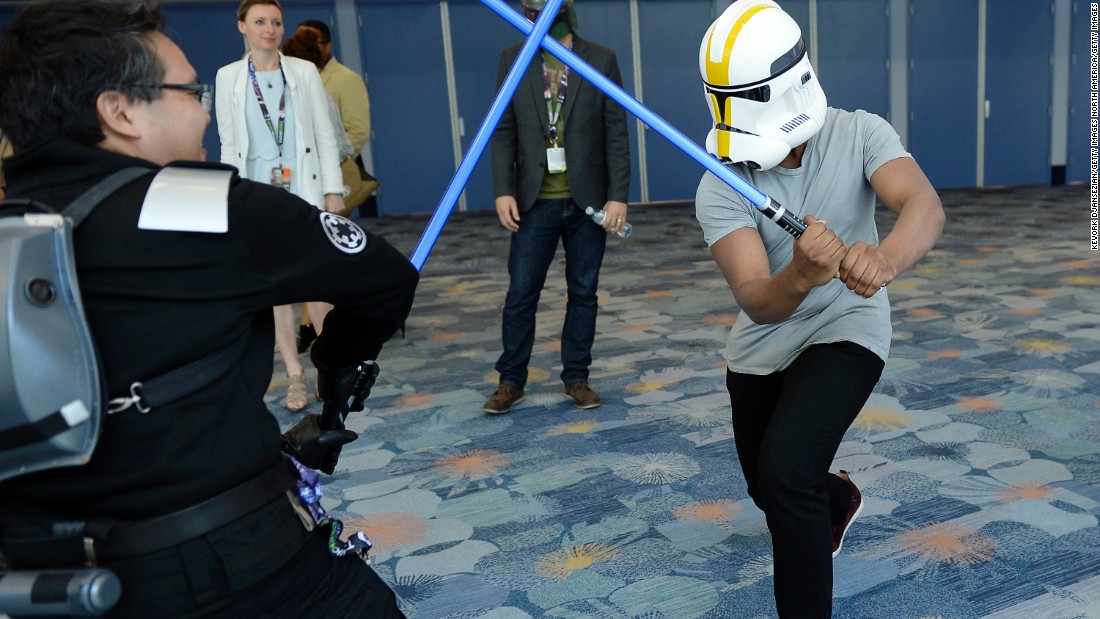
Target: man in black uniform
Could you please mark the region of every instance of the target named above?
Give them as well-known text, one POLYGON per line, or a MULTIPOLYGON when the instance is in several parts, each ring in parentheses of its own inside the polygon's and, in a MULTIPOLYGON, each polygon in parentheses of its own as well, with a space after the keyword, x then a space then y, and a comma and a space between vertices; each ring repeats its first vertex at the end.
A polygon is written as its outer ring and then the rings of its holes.
MULTIPOLYGON (((298 479, 282 480, 258 490, 254 480, 292 469, 282 462, 280 428, 262 401, 273 367, 272 306, 314 300, 325 300, 335 305, 312 351, 327 408, 346 401, 356 362, 374 358, 409 313, 419 275, 406 258, 383 240, 347 220, 322 213, 282 189, 240 179, 218 164, 191 164, 226 176, 228 231, 220 233, 144 229, 138 225, 154 175, 171 161, 203 160, 202 139, 209 117, 209 97, 180 48, 160 32, 164 18, 154 0, 39 0, 17 14, 0 40, 0 125, 19 153, 4 162, 11 198, 33 198, 60 209, 104 177, 135 165, 150 171, 106 198, 75 232, 75 249, 84 308, 101 357, 109 397, 129 396, 132 383, 159 376, 241 340, 248 343, 232 369, 202 389, 142 414, 135 405, 107 417, 94 454, 88 465, 32 473, 0 483, 0 559, 13 569, 74 567, 63 543, 42 543, 20 553, 18 539, 62 521, 87 525, 75 538, 83 549, 75 565, 94 562, 117 573, 124 591, 112 617, 401 617, 392 592, 354 552, 339 556, 329 551, 332 526, 317 526, 286 498, 298 479), (241 498, 257 500, 263 506, 235 516, 241 498), (228 513, 236 517, 208 531, 202 518, 217 520, 228 513)), ((173 214, 186 221, 192 215, 187 203, 173 214)))

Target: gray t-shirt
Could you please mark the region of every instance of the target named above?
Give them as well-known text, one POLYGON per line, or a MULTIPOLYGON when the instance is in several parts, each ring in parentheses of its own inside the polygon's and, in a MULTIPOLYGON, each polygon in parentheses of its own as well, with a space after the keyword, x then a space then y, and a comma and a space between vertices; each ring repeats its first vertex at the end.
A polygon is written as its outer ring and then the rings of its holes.
MULTIPOLYGON (((801 218, 808 214, 824 220, 849 245, 857 241, 878 245, 879 239, 874 218, 876 196, 868 180, 881 165, 898 158, 909 157, 892 127, 884 119, 861 110, 849 112, 829 107, 822 130, 809 141, 800 169, 788 169, 777 166, 767 171, 754 171, 739 163, 730 166, 738 175, 801 218)), ((885 361, 889 351, 891 332, 888 297, 884 289, 869 299, 861 298, 836 279, 813 289, 791 317, 777 324, 757 325, 742 311, 730 331, 725 357, 731 371, 762 376, 786 368, 807 346, 848 340, 869 349, 885 361)), ((792 260, 794 239, 763 215, 751 203, 708 171, 701 180, 696 195, 696 214, 708 245, 745 226, 757 229, 763 241, 773 277, 792 260)))

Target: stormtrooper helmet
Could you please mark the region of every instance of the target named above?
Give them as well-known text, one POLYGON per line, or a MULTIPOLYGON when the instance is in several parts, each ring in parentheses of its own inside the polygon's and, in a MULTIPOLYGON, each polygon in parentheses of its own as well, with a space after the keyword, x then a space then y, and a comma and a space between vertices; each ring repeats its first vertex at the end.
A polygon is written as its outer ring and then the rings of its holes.
POLYGON ((781 162, 793 148, 807 141, 821 129, 826 115, 826 99, 810 63, 800 28, 793 19, 771 0, 737 0, 730 5, 705 33, 700 46, 699 63, 705 94, 714 124, 707 137, 706 149, 724 162, 742 162, 754 169, 767 170, 781 162))

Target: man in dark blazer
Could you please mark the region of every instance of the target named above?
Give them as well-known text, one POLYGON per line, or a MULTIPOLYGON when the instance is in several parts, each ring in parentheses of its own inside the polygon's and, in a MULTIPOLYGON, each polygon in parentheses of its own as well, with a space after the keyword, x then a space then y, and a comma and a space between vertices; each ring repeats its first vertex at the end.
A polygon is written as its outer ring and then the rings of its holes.
MULTIPOLYGON (((550 54, 539 52, 528 67, 493 136, 491 152, 495 206, 501 224, 512 233, 508 267, 510 282, 503 312, 502 339, 503 351, 495 366, 500 375, 499 385, 482 410, 500 415, 522 400, 535 336, 535 314, 545 278, 560 239, 565 251, 568 300, 561 342, 562 379, 566 395, 582 410, 601 406, 600 397, 588 384, 591 349, 595 334, 598 278, 608 231, 619 233, 626 224, 630 169, 630 157, 625 110, 550 54), (607 211, 602 227, 584 213, 588 206, 607 211)), ((615 52, 575 35, 577 20, 572 0, 565 0, 549 34, 615 83, 622 84, 615 52)), ((521 43, 503 49, 498 70, 498 89, 517 57, 521 43)), ((525 15, 534 22, 546 0, 522 0, 525 15)))

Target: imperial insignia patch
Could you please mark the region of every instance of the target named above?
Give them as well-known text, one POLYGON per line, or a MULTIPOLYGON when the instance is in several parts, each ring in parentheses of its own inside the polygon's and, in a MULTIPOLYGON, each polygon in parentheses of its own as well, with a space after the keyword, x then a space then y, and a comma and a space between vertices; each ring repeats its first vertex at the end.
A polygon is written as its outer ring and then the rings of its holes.
POLYGON ((321 225, 329 239, 336 248, 345 253, 350 254, 360 253, 367 246, 367 238, 365 232, 354 222, 344 217, 323 211, 320 215, 321 225))

